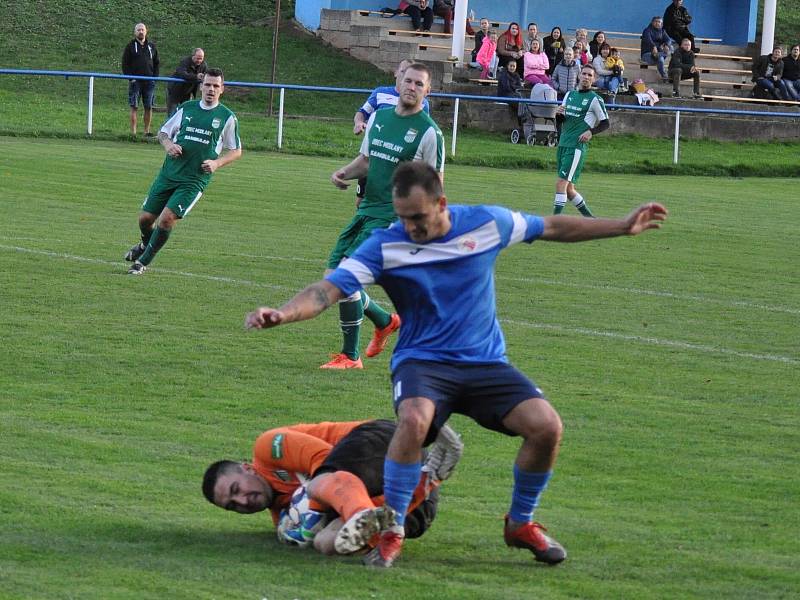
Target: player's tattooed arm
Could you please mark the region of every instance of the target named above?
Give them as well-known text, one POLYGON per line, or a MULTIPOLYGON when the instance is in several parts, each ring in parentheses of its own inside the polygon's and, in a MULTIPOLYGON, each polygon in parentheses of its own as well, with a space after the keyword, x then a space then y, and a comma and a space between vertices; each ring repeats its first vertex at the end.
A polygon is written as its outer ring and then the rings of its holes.
POLYGON ((260 307, 246 316, 245 327, 249 329, 259 329, 268 328, 287 323, 312 319, 344 297, 340 289, 326 280, 322 280, 308 286, 279 309, 274 309, 267 307, 260 307))
POLYGON ((182 147, 179 145, 173 142, 168 134, 162 131, 159 131, 157 138, 169 156, 176 157, 180 156, 182 153, 182 147))

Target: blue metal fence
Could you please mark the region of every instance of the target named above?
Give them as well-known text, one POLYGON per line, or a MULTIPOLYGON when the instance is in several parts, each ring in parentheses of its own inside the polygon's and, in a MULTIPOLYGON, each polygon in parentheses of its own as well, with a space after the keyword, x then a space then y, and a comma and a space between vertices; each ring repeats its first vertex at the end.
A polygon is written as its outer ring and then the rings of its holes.
MULTIPOLYGON (((688 107, 684 108, 671 107, 606 104, 610 108, 620 108, 626 110, 669 113, 675 113, 675 124, 673 162, 678 163, 679 150, 680 118, 681 113, 697 113, 744 116, 761 116, 768 115, 772 118, 800 119, 800 112, 781 112, 688 107)), ((285 91, 290 90, 335 93, 354 93, 368 95, 372 89, 298 85, 293 84, 225 81, 226 87, 265 88, 279 90, 278 130, 276 144, 278 149, 282 149, 285 91)), ((0 75, 78 77, 88 79, 87 134, 92 135, 92 126, 95 79, 116 79, 129 80, 134 78, 128 75, 94 72, 0 68, 0 75)), ((454 99, 454 108, 452 132, 451 154, 455 156, 459 108, 461 101, 518 103, 537 105, 552 105, 560 103, 502 97, 462 94, 454 94, 433 92, 431 97, 454 99)), ((136 80, 150 80, 168 82, 184 82, 178 78, 136 76, 136 80)))

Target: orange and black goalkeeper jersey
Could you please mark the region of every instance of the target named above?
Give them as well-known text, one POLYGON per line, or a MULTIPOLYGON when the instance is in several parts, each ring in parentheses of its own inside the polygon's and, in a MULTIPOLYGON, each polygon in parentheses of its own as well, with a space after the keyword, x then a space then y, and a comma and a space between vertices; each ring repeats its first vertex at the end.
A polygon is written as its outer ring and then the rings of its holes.
MULTIPOLYGON (((287 506, 291 498, 292 493, 320 467, 333 447, 337 443, 354 429, 367 421, 353 421, 351 422, 324 422, 316 424, 300 424, 272 429, 261 434, 255 443, 253 451, 253 468, 263 477, 275 491, 275 498, 270 508, 274 522, 277 526, 280 511, 287 506)), ((418 506, 425 498, 431 486, 437 488, 440 482, 429 482, 427 478, 423 477, 416 489, 409 508, 409 512, 418 506)), ((383 495, 371 498, 377 507, 383 504, 383 495)))
POLYGON ((268 430, 256 440, 253 451, 253 467, 277 493, 272 508, 274 519, 278 513, 288 502, 293 492, 324 462, 333 446, 356 427, 366 421, 353 421, 351 422, 324 422, 316 424, 300 424, 268 430))

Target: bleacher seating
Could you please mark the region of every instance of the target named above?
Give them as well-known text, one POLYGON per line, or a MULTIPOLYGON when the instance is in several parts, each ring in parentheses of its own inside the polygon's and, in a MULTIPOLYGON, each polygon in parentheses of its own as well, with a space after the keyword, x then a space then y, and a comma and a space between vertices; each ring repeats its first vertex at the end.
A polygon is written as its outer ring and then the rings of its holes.
MULTIPOLYGON (((357 58, 371 62, 390 73, 402 58, 421 59, 433 69, 433 88, 448 91, 455 90, 482 95, 493 94, 496 81, 478 78, 476 70, 455 64, 465 65, 474 44, 473 36, 464 35, 464 55, 460 62, 452 56, 452 34, 443 34, 443 20, 438 16, 434 19, 433 30, 418 37, 411 29, 410 18, 402 14, 390 19, 381 17, 389 16, 379 11, 365 10, 349 11, 322 9, 320 36, 334 45, 344 49, 357 58)), ((706 100, 727 104, 742 100, 747 101, 752 89, 749 66, 752 61, 745 48, 720 44, 720 40, 698 36, 697 40, 700 51, 697 56, 697 65, 701 72, 701 93, 706 100)), ((626 66, 625 75, 628 80, 640 78, 662 96, 665 103, 671 102, 672 83, 662 81, 655 67, 641 64, 639 46, 640 32, 621 32, 605 30, 609 44, 620 49, 626 66)), ((509 23, 490 20, 491 26, 502 31, 509 23)), ((615 103, 633 102, 633 98, 620 95, 615 103)), ((702 103, 702 100, 678 99, 682 103, 702 103)), ((479 23, 473 19, 472 24, 477 27, 479 23)), ((771 101, 764 101, 760 104, 769 105, 771 101)), ((681 86, 692 84, 688 81, 681 86)))

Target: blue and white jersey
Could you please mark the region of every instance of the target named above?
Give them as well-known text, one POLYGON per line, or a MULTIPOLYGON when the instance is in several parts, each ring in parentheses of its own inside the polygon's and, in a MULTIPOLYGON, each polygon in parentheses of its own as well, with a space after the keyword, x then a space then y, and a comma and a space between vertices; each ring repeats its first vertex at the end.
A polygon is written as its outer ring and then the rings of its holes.
MULTIPOLYGON (((383 86, 375 89, 364 104, 358 111, 363 113, 367 119, 377 110, 384 108, 397 106, 399 99, 399 91, 393 86, 383 86)), ((423 109, 426 113, 430 113, 428 100, 426 97, 423 102, 423 109)))
POLYGON ((387 229, 376 230, 357 250, 326 278, 347 296, 375 282, 387 292, 402 320, 398 342, 390 364, 393 370, 404 360, 413 359, 460 363, 507 363, 504 338, 497 319, 494 280, 494 264, 501 249, 520 242, 532 242, 541 236, 545 224, 541 217, 515 212, 496 206, 454 206, 449 206, 452 228, 444 237, 422 244, 413 242, 399 221, 387 229))

